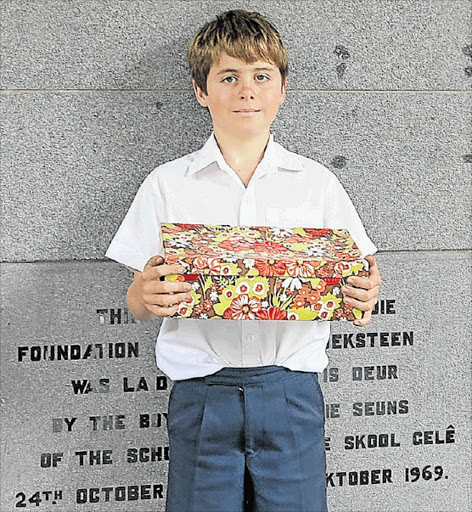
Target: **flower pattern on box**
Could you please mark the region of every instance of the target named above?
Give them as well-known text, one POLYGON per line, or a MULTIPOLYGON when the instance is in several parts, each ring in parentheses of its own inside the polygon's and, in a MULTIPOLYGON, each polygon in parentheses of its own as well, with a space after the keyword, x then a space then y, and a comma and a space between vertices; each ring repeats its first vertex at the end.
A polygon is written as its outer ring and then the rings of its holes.
POLYGON ((162 223, 161 227, 165 254, 165 264, 180 263, 186 270, 184 275, 165 276, 168 281, 188 281, 192 283, 192 301, 181 304, 174 318, 226 319, 237 320, 353 320, 362 316, 361 312, 344 304, 340 288, 346 278, 351 275, 368 276, 367 265, 347 230, 300 228, 287 229, 266 227, 218 226, 162 223))

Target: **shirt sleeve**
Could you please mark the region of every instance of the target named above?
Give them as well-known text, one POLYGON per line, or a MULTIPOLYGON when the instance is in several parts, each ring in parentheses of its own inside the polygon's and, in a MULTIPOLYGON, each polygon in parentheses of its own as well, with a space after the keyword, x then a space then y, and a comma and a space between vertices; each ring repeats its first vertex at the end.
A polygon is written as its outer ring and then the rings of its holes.
POLYGON ((344 188, 333 173, 332 178, 327 191, 325 215, 324 221, 325 227, 333 229, 347 229, 364 257, 377 252, 377 248, 370 239, 367 234, 360 218, 352 202, 344 188))
POLYGON ((160 212, 162 208, 162 200, 157 187, 155 176, 151 173, 144 181, 140 187, 126 215, 105 254, 109 258, 135 270, 142 271, 151 257, 157 255, 163 255, 163 250, 160 226, 160 212))

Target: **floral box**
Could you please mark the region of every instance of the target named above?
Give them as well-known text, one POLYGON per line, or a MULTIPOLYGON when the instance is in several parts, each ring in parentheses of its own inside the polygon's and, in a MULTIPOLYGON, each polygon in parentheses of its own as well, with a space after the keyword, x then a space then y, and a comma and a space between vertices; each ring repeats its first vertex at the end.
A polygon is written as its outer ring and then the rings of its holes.
POLYGON ((185 274, 165 276, 167 281, 190 281, 193 285, 191 302, 182 303, 173 318, 223 319, 240 320, 352 320, 362 317, 362 312, 345 305, 340 288, 349 275, 368 276, 368 263, 361 258, 361 254, 347 230, 300 228, 287 229, 283 228, 190 224, 161 223, 165 264, 179 263, 186 268, 185 274))

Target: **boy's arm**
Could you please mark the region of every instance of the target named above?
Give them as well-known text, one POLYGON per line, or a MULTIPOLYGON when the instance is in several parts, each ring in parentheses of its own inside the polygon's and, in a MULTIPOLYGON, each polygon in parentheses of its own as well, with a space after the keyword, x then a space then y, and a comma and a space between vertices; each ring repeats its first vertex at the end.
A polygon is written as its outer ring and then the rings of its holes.
POLYGON ((185 271, 184 267, 177 264, 171 265, 163 264, 163 260, 162 256, 154 256, 147 263, 143 272, 135 271, 133 281, 128 290, 127 295, 127 302, 130 312, 137 318, 141 320, 149 320, 156 317, 172 316, 178 309, 181 302, 190 301, 193 297, 188 293, 192 288, 191 284, 183 282, 169 282, 160 279, 166 275, 177 274, 185 271))
POLYGON ((345 296, 344 302, 350 306, 364 312, 363 316, 361 320, 355 320, 354 324, 362 327, 368 324, 371 320, 372 311, 377 302, 380 288, 381 280, 379 270, 374 256, 370 255, 365 258, 369 263, 369 277, 365 278, 352 276, 347 279, 347 283, 352 286, 344 286, 340 289, 345 296))
POLYGON ((324 227, 336 229, 340 227, 348 230, 362 254, 369 263, 369 278, 364 278, 352 276, 347 279, 348 286, 342 286, 341 291, 347 297, 346 302, 350 306, 364 312, 362 319, 353 321, 355 325, 363 327, 371 321, 372 310, 377 302, 381 282, 379 270, 374 255, 377 249, 368 236, 360 218, 351 200, 342 185, 334 174, 330 173, 328 177, 330 181, 325 194, 325 202, 327 206, 324 219, 324 227))

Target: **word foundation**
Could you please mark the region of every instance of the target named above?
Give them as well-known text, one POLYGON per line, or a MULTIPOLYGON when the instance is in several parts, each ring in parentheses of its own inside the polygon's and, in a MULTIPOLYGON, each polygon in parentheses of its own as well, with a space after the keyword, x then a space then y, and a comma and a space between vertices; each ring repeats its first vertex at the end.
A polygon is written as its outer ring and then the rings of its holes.
POLYGON ((117 342, 119 343, 110 343, 104 344, 98 343, 85 345, 83 346, 78 344, 64 345, 22 346, 18 346, 18 362, 28 361, 37 362, 42 360, 47 361, 79 360, 86 359, 123 358, 139 357, 139 342, 129 343, 117 342))

